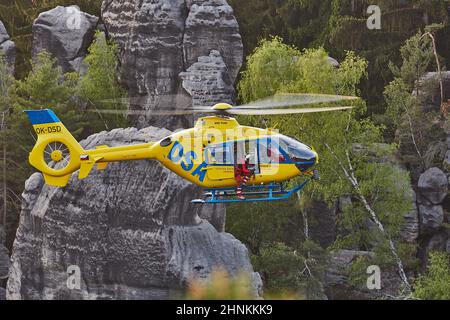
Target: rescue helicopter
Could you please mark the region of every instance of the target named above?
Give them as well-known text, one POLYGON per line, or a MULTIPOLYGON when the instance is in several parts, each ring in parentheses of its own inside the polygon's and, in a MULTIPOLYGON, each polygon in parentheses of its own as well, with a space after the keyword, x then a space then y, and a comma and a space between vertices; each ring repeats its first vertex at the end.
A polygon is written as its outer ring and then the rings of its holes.
MULTIPOLYGON (((113 147, 102 145, 90 150, 85 150, 70 133, 51 109, 25 110, 37 136, 36 143, 29 155, 29 163, 43 174, 46 184, 57 187, 64 187, 68 184, 72 174, 78 170, 78 179, 85 179, 95 166, 99 170, 105 170, 109 163, 145 159, 155 160, 181 177, 205 190, 204 199, 196 199, 191 202, 202 204, 212 203, 253 202, 286 200, 296 193, 301 191, 311 179, 319 179, 316 166, 319 162, 319 156, 313 148, 288 136, 283 135, 272 129, 265 129, 240 125, 233 116, 258 115, 268 116, 273 115, 300 114, 349 110, 353 106, 309 107, 298 107, 312 104, 354 100, 359 98, 333 95, 294 94, 280 95, 253 103, 234 107, 226 103, 220 103, 210 107, 193 107, 172 112, 177 115, 192 114, 201 114, 194 127, 174 133, 159 141, 113 147), (307 178, 304 182, 288 190, 284 188, 284 183, 298 176, 303 176, 307 178), (240 182, 236 175, 236 169, 243 165, 250 169, 251 174, 240 182)), ((105 113, 114 113, 118 110, 104 110, 105 113)))

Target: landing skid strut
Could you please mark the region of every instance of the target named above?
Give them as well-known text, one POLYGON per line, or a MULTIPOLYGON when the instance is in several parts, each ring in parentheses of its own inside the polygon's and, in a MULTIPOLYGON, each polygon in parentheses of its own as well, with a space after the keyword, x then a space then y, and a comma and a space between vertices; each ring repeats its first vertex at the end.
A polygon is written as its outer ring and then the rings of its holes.
POLYGON ((200 199, 192 200, 191 203, 200 204, 236 203, 245 202, 253 202, 276 201, 289 199, 291 196, 300 191, 307 185, 310 180, 310 178, 298 186, 289 190, 285 190, 282 184, 271 183, 267 185, 251 186, 243 187, 243 195, 247 198, 243 199, 236 199, 236 188, 225 188, 205 189, 204 200, 200 199))

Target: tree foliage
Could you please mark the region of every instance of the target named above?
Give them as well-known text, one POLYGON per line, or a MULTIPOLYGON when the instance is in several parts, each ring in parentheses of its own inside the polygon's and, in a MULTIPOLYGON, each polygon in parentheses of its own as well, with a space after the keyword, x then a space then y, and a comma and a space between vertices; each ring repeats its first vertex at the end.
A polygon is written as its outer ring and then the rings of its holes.
POLYGON ((450 47, 445 39, 449 31, 447 5, 445 0, 427 1, 408 0, 404 1, 390 0, 328 0, 324 1, 308 0, 252 0, 248 1, 230 0, 241 27, 246 53, 250 54, 261 40, 273 36, 281 36, 287 43, 300 48, 316 48, 322 45, 335 59, 344 60, 347 51, 353 51, 368 61, 368 77, 362 80, 361 87, 362 95, 368 102, 368 108, 370 113, 384 114, 385 107, 382 94, 384 87, 394 78, 391 72, 386 66, 391 61, 396 62, 400 61, 399 49, 404 41, 428 24, 435 23, 444 23, 445 27, 436 34, 439 44, 438 50, 444 58, 450 58, 450 47), (370 5, 379 5, 382 13, 381 20, 382 30, 369 30, 366 25, 368 16, 366 9, 370 5))
POLYGON ((440 252, 433 252, 430 253, 428 269, 426 273, 418 277, 415 283, 415 289, 414 293, 415 297, 425 300, 450 300, 450 257, 448 254, 440 252))
MULTIPOLYGON (((391 239, 397 240, 403 215, 411 209, 412 196, 409 192, 409 175, 387 160, 381 163, 375 160, 381 154, 392 154, 396 147, 383 144, 382 127, 376 125, 369 119, 363 118, 364 104, 360 101, 353 112, 343 112, 273 117, 262 122, 260 117, 239 120, 251 125, 282 128, 282 132, 314 147, 320 156, 320 167, 321 181, 308 186, 301 196, 314 201, 324 201, 333 206, 337 198, 343 194, 350 195, 354 201, 351 210, 342 214, 339 222, 346 228, 332 248, 358 248, 362 250, 374 250, 374 248, 387 248, 384 252, 391 261, 395 261, 389 243, 391 239), (387 226, 383 232, 378 228, 361 200, 362 196, 377 214, 377 219, 387 226), (356 188, 343 169, 351 173, 358 182, 356 188), (362 225, 371 223, 375 226, 371 229, 361 228, 362 225)), ((248 68, 243 74, 239 87, 241 96, 244 101, 262 99, 265 95, 280 92, 303 93, 320 93, 354 95, 358 94, 358 86, 362 78, 366 76, 367 62, 352 52, 348 52, 340 68, 336 69, 329 63, 327 52, 321 48, 300 51, 290 46, 284 45, 279 37, 264 41, 247 60, 248 68), (263 72, 268 65, 267 72, 263 72)), ((257 256, 258 265, 265 268, 267 279, 271 278, 270 260, 275 256, 279 259, 286 258, 286 269, 295 260, 291 249, 299 245, 290 243, 282 248, 273 242, 265 243, 263 239, 257 251, 253 251, 257 256), (268 265, 263 261, 267 258, 268 265)), ((235 226, 252 215, 252 225, 258 229, 267 223, 273 223, 273 220, 258 220, 251 209, 240 210, 236 206, 229 216, 230 220, 238 219, 235 226)), ((288 226, 282 231, 287 234, 295 233, 300 236, 300 244, 309 241, 299 230, 288 226)), ((297 209, 297 218, 304 224, 304 206, 297 209)), ((316 273, 308 279, 320 280, 320 272, 316 273)), ((277 215, 279 211, 270 207, 270 214, 277 215)), ((281 288, 283 282, 274 284, 269 282, 269 287, 273 285, 281 288)), ((292 273, 286 276, 286 283, 291 282, 292 273)), ((246 235, 237 233, 238 237, 245 241, 246 235)), ((307 254, 297 258, 306 260, 307 254)), ((310 295, 319 293, 312 291, 310 295)))
MULTIPOLYGON (((118 48, 116 44, 107 41, 103 32, 97 32, 93 42, 89 49, 89 55, 85 58, 84 63, 87 68, 86 74, 82 76, 79 82, 77 93, 84 103, 86 103, 88 109, 99 110, 109 109, 118 111, 126 108, 124 101, 126 94, 125 89, 120 86, 117 79, 118 69, 118 48)), ((117 127, 122 127, 127 125, 127 121, 125 115, 103 115, 99 113, 93 118, 90 125, 93 127, 104 127, 106 130, 117 127)))
POLYGON ((395 77, 385 88, 384 95, 387 107, 383 122, 388 129, 386 135, 398 143, 405 162, 411 169, 415 180, 417 176, 426 166, 425 154, 428 150, 430 142, 440 138, 435 135, 442 131, 437 129, 438 124, 436 120, 439 116, 439 106, 430 112, 424 113, 422 107, 426 104, 430 105, 435 104, 440 105, 440 101, 426 101, 427 97, 433 97, 438 87, 438 75, 432 76, 427 76, 427 72, 437 70, 431 42, 429 37, 425 36, 422 32, 418 32, 405 42, 401 49, 401 62, 397 65, 391 62, 390 67, 395 77))

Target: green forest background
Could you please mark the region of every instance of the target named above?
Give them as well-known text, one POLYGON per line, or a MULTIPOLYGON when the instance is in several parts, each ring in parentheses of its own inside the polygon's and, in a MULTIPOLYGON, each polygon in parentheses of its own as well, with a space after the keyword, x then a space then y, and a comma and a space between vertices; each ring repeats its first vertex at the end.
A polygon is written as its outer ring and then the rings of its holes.
MULTIPOLYGON (((398 294, 398 298, 450 299, 450 268, 448 255, 434 252, 425 263, 417 258, 417 244, 404 243, 400 235, 403 214, 411 210, 411 195, 404 192, 417 180, 414 172, 421 172, 429 166, 425 155, 430 144, 442 138, 448 124, 438 110, 425 115, 421 112, 422 96, 411 96, 423 74, 437 69, 432 42, 425 32, 435 37, 439 64, 445 70, 445 62, 450 61, 449 2, 445 0, 428 1, 424 0, 228 0, 234 9, 243 38, 246 61, 237 84, 240 102, 247 102, 280 92, 325 93, 362 96, 352 114, 306 116, 301 118, 275 117, 264 124, 260 118, 239 119, 242 123, 283 128, 283 132, 315 146, 321 155, 322 182, 309 189, 303 197, 279 204, 254 205, 250 208, 237 205, 228 207, 227 230, 248 246, 254 267, 263 277, 267 297, 323 298, 323 277, 331 250, 346 248, 376 252, 371 261, 360 259, 352 266, 350 282, 358 283, 365 274, 364 266, 374 264, 413 275, 413 279, 403 279, 404 285, 398 294), (320 228, 314 220, 314 211, 332 206, 342 194, 349 195, 355 201, 351 208, 344 208, 336 226, 340 234, 334 243, 323 243, 309 234, 320 228), (382 30, 369 30, 366 25, 367 18, 366 7, 375 4, 380 5, 382 30), (400 170, 391 163, 379 163, 373 158, 390 156, 400 151, 405 157, 409 173, 400 170), (381 223, 385 229, 366 229, 360 227, 367 219, 381 223), (342 64, 337 71, 326 62, 329 54, 342 64), (369 145, 371 150, 354 150, 353 145, 369 145), (410 137, 418 137, 413 146, 410 137), (407 132, 400 136, 395 132, 407 132)), ((0 17, 18 48, 15 79, 0 79, 10 87, 2 99, 2 108, 12 105, 16 111, 34 105, 50 104, 57 105, 64 121, 70 123, 78 139, 105 128, 105 123, 92 116, 74 113, 74 104, 89 107, 89 102, 126 95, 118 83, 107 81, 116 68, 117 47, 104 41, 98 33, 87 60, 89 73, 81 79, 77 74, 68 75, 62 83, 57 81, 62 76, 49 55, 41 54, 38 64, 31 64, 32 23, 39 13, 59 5, 72 5, 74 1, 58 0, 1 0, 0 17)), ((2 144, 20 168, 7 176, 10 188, 16 196, 22 192, 24 179, 32 172, 24 160, 33 143, 28 134, 18 136, 19 126, 25 126, 26 120, 13 111, 7 130, 2 130, 2 144)), ((76 0, 76 4, 84 11, 100 16, 101 0, 76 0)), ((9 225, 16 225, 20 203, 12 197, 9 225)), ((108 119, 109 128, 125 125, 124 119, 108 119)), ((427 86, 421 84, 421 90, 425 95, 427 86)), ((13 236, 12 231, 8 240, 11 247, 13 236)), ((118 106, 94 106, 108 108, 118 106)), ((430 80, 431 87, 437 84, 430 80)))

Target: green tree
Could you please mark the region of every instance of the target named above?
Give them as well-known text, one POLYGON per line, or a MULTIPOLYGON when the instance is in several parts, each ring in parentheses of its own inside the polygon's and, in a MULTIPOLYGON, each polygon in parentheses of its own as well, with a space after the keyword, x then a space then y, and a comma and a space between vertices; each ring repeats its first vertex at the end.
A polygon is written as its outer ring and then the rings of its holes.
MULTIPOLYGON (((353 112, 339 112, 331 114, 308 114, 294 117, 290 116, 281 116, 273 117, 266 122, 268 126, 282 128, 284 133, 315 147, 320 156, 320 163, 321 182, 309 186, 303 193, 303 197, 326 202, 332 207, 338 196, 345 194, 351 195, 354 201, 351 213, 358 211, 362 218, 349 225, 350 232, 348 236, 354 244, 351 248, 372 249, 376 247, 383 247, 390 260, 398 269, 406 286, 409 286, 397 247, 398 237, 402 216, 411 209, 412 195, 407 193, 409 177, 404 171, 397 170, 391 163, 380 163, 374 160, 378 154, 374 154, 380 145, 381 152, 386 152, 379 143, 383 142, 382 127, 377 126, 371 121, 362 117, 364 113, 364 104, 360 101, 353 112), (369 246, 364 240, 368 231, 360 227, 362 221, 372 221, 373 242, 369 246)), ((273 39, 255 50, 254 54, 248 57, 248 70, 244 71, 240 88, 240 94, 245 100, 265 98, 267 80, 272 84, 270 92, 319 93, 356 95, 361 80, 366 74, 367 62, 349 51, 340 69, 333 68, 327 59, 328 55, 324 49, 309 49, 300 53, 294 48, 282 45, 280 39, 273 39), (292 61, 287 69, 279 68, 274 76, 273 71, 266 73, 262 72, 268 60, 275 64, 279 56, 283 57, 282 61, 292 61), (253 76, 252 70, 258 70, 258 76, 253 76), (287 73, 285 77, 281 76, 283 71, 287 73), (283 80, 276 83, 277 78, 283 80), (284 48, 285 54, 280 53, 284 48)), ((241 121, 254 126, 263 126, 260 118, 256 117, 241 121)), ((304 215, 305 207, 300 206, 298 213, 304 225, 307 225, 308 214, 304 215)), ((245 219, 247 210, 239 210, 239 219, 245 219)), ((284 233, 299 232, 288 228, 284 233)), ((335 246, 342 247, 341 238, 335 246)), ((254 221, 255 225, 266 221, 254 221)), ((321 278, 316 273, 313 278, 321 278)), ((303 241, 310 241, 306 236, 303 241)), ((349 217, 349 213, 342 218, 349 217)))
POLYGON ((450 257, 448 254, 441 252, 431 252, 429 258, 429 263, 427 273, 419 276, 414 285, 414 294, 416 298, 427 300, 450 300, 450 257))
MULTIPOLYGON (((115 111, 126 110, 126 105, 123 100, 126 96, 126 90, 119 85, 117 77, 118 65, 118 49, 117 45, 108 43, 103 32, 97 32, 94 41, 89 49, 89 55, 85 58, 84 62, 87 68, 87 73, 79 80, 78 94, 81 99, 87 103, 87 107, 93 111, 102 110, 106 109, 115 111)), ((102 127, 107 130, 118 127, 125 127, 128 123, 126 117, 118 113, 115 115, 103 115, 97 112, 96 119, 93 116, 90 125, 95 128, 102 127)))
POLYGON ((245 51, 247 55, 257 47, 260 40, 273 36, 279 36, 283 38, 288 42, 300 48, 304 48, 314 44, 321 44, 327 30, 327 26, 331 11, 331 0, 315 1, 317 0, 253 0, 247 1, 233 0, 229 0, 230 5, 233 7, 239 23, 244 42, 245 51))
POLYGON ((319 275, 323 274, 325 265, 327 261, 326 251, 312 241, 306 241, 298 243, 295 247, 288 246, 282 242, 267 243, 263 246, 259 255, 255 255, 252 260, 254 267, 261 273, 270 297, 271 293, 275 296, 280 293, 289 294, 299 297, 303 297, 307 299, 323 299, 324 295, 322 291, 319 275))
POLYGON ((298 75, 296 64, 296 60, 300 55, 300 51, 283 43, 281 38, 275 37, 270 40, 262 40, 251 56, 247 60, 247 69, 242 72, 242 79, 238 85, 240 98, 245 102, 247 102, 272 95, 279 91, 280 87, 288 84, 295 80, 298 75))
MULTIPOLYGON (((56 59, 51 56, 48 52, 43 51, 38 54, 37 61, 33 63, 33 69, 25 79, 16 81, 13 88, 14 92, 13 114, 16 118, 17 134, 22 136, 24 131, 19 129, 27 120, 22 110, 42 108, 50 108, 54 110, 74 136, 77 137, 83 132, 83 125, 82 120, 84 115, 77 106, 74 97, 76 93, 77 83, 73 79, 73 75, 64 76, 61 69, 57 64, 56 59)), ((34 144, 28 132, 26 135, 24 146, 29 146, 34 144)))
MULTIPOLYGON (((414 180, 428 165, 424 155, 427 153, 430 141, 440 139, 436 135, 443 131, 437 128, 438 109, 433 112, 423 113, 422 108, 426 97, 433 96, 439 84, 439 74, 433 77, 425 76, 428 71, 436 70, 436 63, 433 51, 433 46, 428 36, 424 36, 423 32, 419 32, 405 42, 401 49, 401 62, 398 66, 390 62, 390 68, 395 77, 385 88, 384 95, 387 107, 383 122, 387 128, 386 136, 395 137, 405 161, 412 169, 414 180)), ((441 98, 436 102, 439 106, 441 98)))

